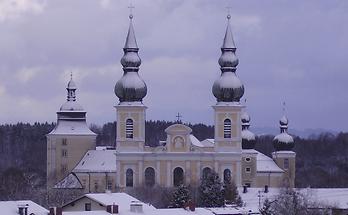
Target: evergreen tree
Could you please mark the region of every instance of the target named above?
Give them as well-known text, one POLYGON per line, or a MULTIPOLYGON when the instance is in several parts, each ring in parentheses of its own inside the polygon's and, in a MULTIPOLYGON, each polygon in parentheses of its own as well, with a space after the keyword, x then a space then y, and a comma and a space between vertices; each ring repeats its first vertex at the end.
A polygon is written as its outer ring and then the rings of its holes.
POLYGON ((224 202, 223 187, 218 176, 215 172, 212 171, 209 173, 201 179, 201 183, 199 187, 199 192, 200 206, 205 207, 219 207, 224 206, 224 202))
POLYGON ((243 206, 243 202, 238 192, 238 191, 237 187, 235 183, 231 178, 229 175, 224 181, 224 198, 226 203, 229 204, 234 204, 240 207, 243 206))
POLYGON ((173 191, 172 198, 170 206, 174 208, 181 208, 185 207, 185 206, 191 199, 190 191, 189 188, 182 184, 182 185, 179 186, 173 191))
POLYGON ((271 207, 271 203, 267 198, 264 202, 263 206, 260 210, 260 213, 263 215, 273 215, 271 207))

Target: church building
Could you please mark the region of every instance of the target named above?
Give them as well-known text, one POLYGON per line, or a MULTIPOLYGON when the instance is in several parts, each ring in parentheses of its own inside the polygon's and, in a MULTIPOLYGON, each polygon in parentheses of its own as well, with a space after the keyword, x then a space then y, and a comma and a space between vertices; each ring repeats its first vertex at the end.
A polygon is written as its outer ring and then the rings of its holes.
POLYGON ((154 186, 171 187, 183 184, 194 186, 198 186, 201 179, 212 171, 216 172, 222 180, 233 179, 237 186, 262 187, 282 187, 287 186, 294 187, 295 173, 295 152, 291 151, 294 146, 294 139, 287 133, 288 119, 284 115, 280 121, 280 134, 274 138, 274 151, 271 158, 254 149, 256 141, 255 136, 249 129, 250 125, 250 117, 240 101, 244 93, 244 86, 236 74, 238 63, 230 22, 231 15, 227 15, 227 26, 221 49, 221 55, 218 61, 222 75, 214 83, 212 87, 212 94, 216 99, 216 103, 212 105, 214 117, 214 138, 200 141, 193 135, 191 128, 179 122, 170 126, 165 130, 167 137, 165 141, 160 141, 156 147, 151 147, 145 141, 145 126, 147 106, 142 102, 147 94, 147 87, 139 74, 141 60, 138 54, 139 49, 137 43, 133 26, 133 15, 129 15, 130 23, 121 61, 124 73, 122 77, 115 85, 115 93, 120 102, 116 105, 117 127, 116 148, 110 150, 105 148, 101 150, 95 147, 96 135, 87 128, 85 116, 86 112, 76 103, 75 94, 76 87, 72 80, 68 83, 68 101, 62 107, 58 113, 58 120, 56 128, 47 136, 48 170, 48 186, 54 185, 58 188, 63 188, 67 186, 83 188, 87 192, 102 192, 106 190, 123 189, 129 187, 154 186))

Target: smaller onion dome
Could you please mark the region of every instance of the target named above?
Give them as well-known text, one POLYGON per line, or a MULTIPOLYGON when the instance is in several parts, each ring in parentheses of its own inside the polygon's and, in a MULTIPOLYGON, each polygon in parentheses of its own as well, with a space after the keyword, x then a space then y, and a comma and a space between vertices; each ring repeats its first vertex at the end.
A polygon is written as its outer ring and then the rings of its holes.
POLYGON ((239 62, 237 57, 235 53, 236 51, 236 47, 233 39, 232 32, 230 24, 230 20, 231 16, 229 15, 227 16, 228 22, 224 39, 221 49, 222 54, 221 55, 218 62, 220 66, 221 75, 214 83, 212 89, 213 94, 216 98, 218 102, 239 102, 244 93, 244 87, 242 83, 236 74, 236 68, 239 62))
POLYGON ((292 136, 287 133, 288 125, 288 120, 286 116, 284 116, 280 119, 279 124, 280 122, 280 134, 277 135, 273 140, 273 144, 276 151, 288 151, 293 149, 294 145, 294 140, 292 136))
POLYGON ((242 138, 242 149, 254 149, 256 143, 256 139, 255 134, 250 131, 249 129, 250 123, 250 117, 248 113, 247 112, 243 112, 241 117, 242 125, 242 130, 241 134, 242 138))
POLYGON ((138 54, 139 49, 137 44, 132 22, 133 15, 129 15, 130 23, 125 45, 123 49, 124 55, 121 60, 121 65, 122 63, 124 73, 121 79, 116 83, 114 91, 120 102, 142 102, 143 98, 147 95, 147 87, 145 83, 138 74, 139 68, 141 64, 141 60, 138 54))

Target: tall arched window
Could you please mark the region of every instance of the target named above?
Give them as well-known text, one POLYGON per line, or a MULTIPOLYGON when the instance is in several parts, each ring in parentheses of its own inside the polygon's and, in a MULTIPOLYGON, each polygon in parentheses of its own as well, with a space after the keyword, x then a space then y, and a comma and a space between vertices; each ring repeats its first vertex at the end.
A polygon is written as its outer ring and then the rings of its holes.
POLYGON ((131 119, 127 119, 126 122, 126 138, 133 138, 133 120, 131 119))
POLYGON ((223 178, 225 183, 227 182, 230 183, 232 178, 231 177, 231 170, 229 169, 225 169, 223 174, 223 178))
POLYGON ((151 187, 155 185, 155 170, 151 167, 149 167, 145 169, 145 185, 149 187, 151 187))
POLYGON ((231 138, 231 120, 229 119, 225 119, 224 122, 224 138, 231 138))
POLYGON ((182 184, 184 184, 184 172, 182 168, 178 167, 176 167, 173 172, 174 184, 174 186, 178 186, 182 184))
POLYGON ((133 187, 133 170, 131 169, 127 169, 126 172, 126 187, 133 187))
POLYGON ((203 178, 207 178, 212 171, 209 167, 205 167, 202 172, 202 176, 203 178))

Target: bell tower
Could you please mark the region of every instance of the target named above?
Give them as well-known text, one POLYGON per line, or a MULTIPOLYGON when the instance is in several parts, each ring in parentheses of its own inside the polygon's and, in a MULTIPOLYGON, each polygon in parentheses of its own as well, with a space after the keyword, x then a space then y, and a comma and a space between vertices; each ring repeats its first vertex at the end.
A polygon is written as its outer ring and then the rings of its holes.
POLYGON ((242 126, 241 125, 241 111, 244 106, 240 104, 240 100, 244 93, 244 86, 236 74, 237 65, 239 61, 235 53, 236 51, 236 47, 233 39, 230 21, 231 16, 227 15, 227 26, 221 51, 222 53, 218 62, 220 66, 221 76, 213 84, 212 91, 218 102, 213 106, 215 122, 215 151, 234 152, 241 152, 242 149, 241 144, 242 140, 241 133, 242 126))
POLYGON ((124 73, 121 79, 115 84, 115 93, 119 100, 119 104, 115 106, 117 119, 117 130, 116 147, 117 151, 143 151, 145 143, 145 127, 146 111, 147 107, 141 102, 147 93, 147 87, 145 83, 141 78, 138 73, 141 60, 138 54, 139 49, 137 44, 132 22, 133 18, 132 13, 129 16, 130 21, 129 28, 124 48, 123 47, 124 54, 121 60, 121 65, 122 63, 124 73))

